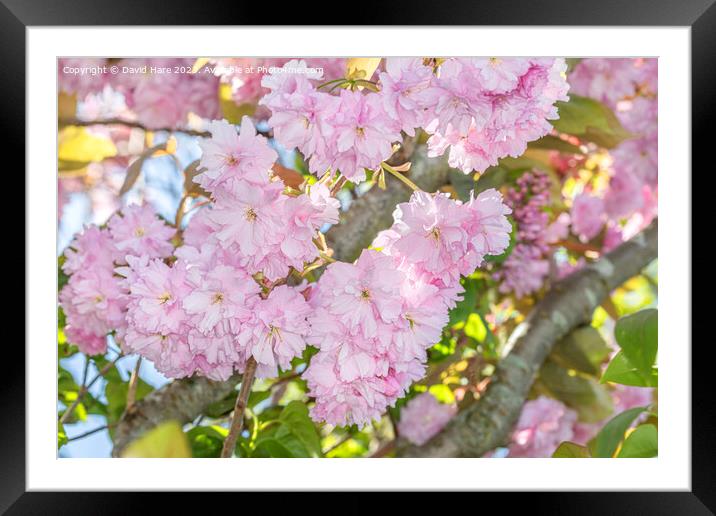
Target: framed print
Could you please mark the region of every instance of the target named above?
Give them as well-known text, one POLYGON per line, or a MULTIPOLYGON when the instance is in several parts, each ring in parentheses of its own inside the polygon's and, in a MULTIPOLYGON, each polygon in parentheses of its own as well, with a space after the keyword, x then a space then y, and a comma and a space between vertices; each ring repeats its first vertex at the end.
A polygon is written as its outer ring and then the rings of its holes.
POLYGON ((74 4, 61 9, 4 2, 3 22, 10 45, 2 51, 10 80, 4 82, 9 149, 18 149, 24 127, 26 155, 26 343, 24 383, 16 356, 9 363, 7 412, 26 425, 4 429, 3 505, 12 514, 54 511, 74 491, 93 491, 71 501, 78 511, 90 510, 109 491, 383 491, 529 491, 542 511, 560 503, 575 511, 707 514, 712 507, 713 452, 702 353, 691 345, 691 153, 702 154, 714 100, 709 88, 716 9, 707 2, 582 6, 555 0, 549 8, 505 3, 418 15, 386 8, 380 25, 331 26, 248 26, 215 20, 210 4, 128 5, 126 10, 74 4), (581 491, 554 499, 541 491, 581 491))

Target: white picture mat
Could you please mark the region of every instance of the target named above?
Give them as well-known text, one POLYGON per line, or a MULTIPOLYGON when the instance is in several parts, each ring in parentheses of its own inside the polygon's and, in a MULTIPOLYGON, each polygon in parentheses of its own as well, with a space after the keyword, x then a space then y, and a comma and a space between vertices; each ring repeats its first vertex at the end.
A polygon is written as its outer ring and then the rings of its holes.
POLYGON ((240 28, 236 27, 182 28, 160 27, 122 28, 31 27, 27 29, 27 195, 26 418, 27 490, 137 490, 344 489, 595 490, 690 490, 691 481, 691 404, 690 179, 691 157, 690 28, 505 27, 389 28, 240 28), (56 350, 56 255, 57 173, 56 58, 63 56, 198 56, 427 56, 468 56, 659 57, 659 155, 660 185, 659 308, 663 315, 660 326, 659 457, 654 459, 385 459, 380 461, 365 459, 263 459, 241 460, 195 459, 57 459, 56 350))

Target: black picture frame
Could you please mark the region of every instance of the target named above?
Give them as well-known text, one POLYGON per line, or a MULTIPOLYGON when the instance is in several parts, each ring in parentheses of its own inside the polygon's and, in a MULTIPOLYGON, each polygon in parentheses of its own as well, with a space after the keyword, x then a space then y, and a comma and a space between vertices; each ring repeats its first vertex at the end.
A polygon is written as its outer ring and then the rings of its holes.
MULTIPOLYGON (((390 25, 528 25, 691 26, 692 63, 692 147, 694 168, 703 163, 704 175, 713 174, 713 164, 707 166, 706 156, 714 144, 707 142, 716 112, 716 65, 716 7, 713 0, 633 0, 627 3, 619 0, 546 0, 527 2, 500 0, 462 0, 438 7, 423 0, 403 1, 391 3, 363 0, 353 10, 349 20, 344 13, 339 19, 355 24, 390 25)), ((0 83, 2 108, 3 144, 24 164, 25 108, 26 27, 33 26, 92 25, 241 25, 247 22, 272 25, 306 23, 316 25, 320 13, 328 13, 335 5, 322 5, 322 1, 299 5, 295 13, 286 5, 268 14, 262 3, 231 3, 212 0, 162 2, 151 0, 127 0, 111 2, 96 0, 52 1, 0 0, 0 32, 3 42, 0 46, 0 65, 5 73, 0 83)), ((533 511, 555 514, 713 514, 716 509, 714 456, 716 458, 714 411, 711 386, 706 383, 712 362, 707 359, 705 350, 712 345, 710 340, 692 348, 693 365, 692 396, 692 488, 691 492, 595 493, 529 493, 520 495, 533 511)), ((18 344, 5 346, 5 366, 1 382, 3 423, 0 427, 0 509, 10 514, 101 514, 126 513, 147 508, 146 496, 117 493, 53 493, 25 492, 26 464, 25 423, 25 368, 18 366, 28 360, 18 344)), ((186 496, 163 496, 167 504, 164 508, 169 513, 173 504, 188 509, 186 496)), ((14 271, 24 262, 24 246, 13 245, 14 271)), ((499 495, 480 494, 482 511, 492 504, 499 495)), ((703 265, 709 256, 693 255, 692 265, 703 265)), ((35 181, 50 180, 25 176, 25 186, 30 190, 35 181)), ((349 507, 354 494, 343 499, 349 507)), ((691 321, 708 321, 708 317, 696 318, 691 321)), ((684 334, 685 345, 692 336, 684 334)), ((685 174, 691 171, 664 171, 685 174)), ((691 253, 684 249, 687 262, 691 253)), ((509 495, 509 505, 516 500, 509 495)))

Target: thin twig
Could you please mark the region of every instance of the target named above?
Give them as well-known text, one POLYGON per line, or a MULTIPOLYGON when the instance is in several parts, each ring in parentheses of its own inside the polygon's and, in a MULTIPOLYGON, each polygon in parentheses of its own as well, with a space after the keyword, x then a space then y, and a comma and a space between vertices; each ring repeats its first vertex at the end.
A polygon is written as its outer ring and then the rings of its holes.
POLYGON ((384 457, 394 450, 396 446, 396 440, 391 440, 378 449, 378 450, 369 457, 372 458, 380 458, 384 457))
POLYGON ((252 357, 247 361, 235 407, 230 426, 229 432, 224 442, 221 454, 221 458, 228 458, 232 456, 238 437, 242 430, 244 415, 247 405, 248 399, 254 379, 257 363, 255 359, 252 357))
POLYGON ((417 185, 410 180, 404 175, 391 166, 384 162, 381 164, 382 168, 400 180, 414 191, 422 191, 417 185))
POLYGON ((188 129, 181 129, 166 127, 150 129, 138 122, 115 118, 100 120, 82 120, 73 118, 71 119, 62 119, 58 121, 59 127, 70 126, 77 126, 86 127, 96 125, 121 125, 127 127, 140 129, 147 132, 178 132, 193 136, 206 137, 212 136, 209 131, 200 131, 188 129))
POLYGON ((75 399, 69 407, 62 415, 59 420, 59 423, 64 425, 76 408, 81 402, 84 396, 87 391, 87 387, 81 386, 79 390, 75 399))
POLYGON ((182 220, 185 213, 184 212, 187 200, 189 199, 189 196, 185 194, 182 197, 177 208, 175 216, 175 220, 174 224, 175 228, 180 229, 182 220))
POLYGON ((110 428, 111 425, 103 425, 101 426, 93 429, 83 433, 67 439, 67 442, 70 442, 78 440, 84 438, 101 431, 110 428))
POLYGON ((324 456, 333 451, 354 437, 349 433, 345 435, 329 448, 322 452, 324 456))
POLYGON ((332 187, 330 191, 330 196, 335 196, 341 189, 344 185, 346 181, 347 180, 345 176, 341 176, 341 177, 337 179, 335 183, 332 187))
MULTIPOLYGON (((58 126, 61 128, 67 126, 73 126, 88 127, 96 125, 119 125, 127 127, 140 129, 146 132, 159 132, 182 133, 190 136, 205 137, 211 137, 210 131, 203 131, 184 128, 165 127, 155 128, 149 128, 138 122, 116 118, 112 118, 100 120, 82 120, 74 118, 58 119, 58 126)), ((272 131, 261 131, 257 130, 257 133, 262 134, 267 137, 272 137, 272 131)))
POLYGON ((134 403, 136 398, 137 386, 138 388, 139 373, 143 357, 139 356, 136 363, 135 367, 130 377, 127 396, 126 406, 125 410, 129 410, 134 403))
POLYGON ((69 418, 76 408, 79 405, 88 389, 87 384, 86 386, 89 364, 89 359, 87 356, 86 358, 83 370, 83 377, 81 385, 78 391, 77 396, 70 406, 64 412, 59 421, 60 424, 64 424, 69 418))
POLYGON ((118 361, 127 355, 120 355, 112 361, 108 363, 104 366, 87 386, 88 391, 96 381, 101 378, 114 366, 115 366, 118 361))

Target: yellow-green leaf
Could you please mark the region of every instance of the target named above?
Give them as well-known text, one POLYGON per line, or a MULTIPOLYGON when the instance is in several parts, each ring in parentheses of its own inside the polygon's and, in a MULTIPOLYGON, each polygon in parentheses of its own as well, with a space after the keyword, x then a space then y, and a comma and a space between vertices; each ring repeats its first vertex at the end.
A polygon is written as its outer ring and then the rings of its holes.
POLYGON ((196 73, 199 71, 208 63, 210 59, 208 58, 197 58, 194 63, 192 67, 192 73, 196 73))
POLYGON ((179 423, 175 421, 167 421, 149 431, 139 438, 128 445, 122 453, 122 457, 127 458, 188 458, 192 456, 190 446, 188 440, 179 423))
POLYGON ((256 109, 256 103, 244 103, 239 105, 233 100, 231 86, 230 84, 221 83, 219 89, 219 98, 222 115, 227 121, 233 124, 239 124, 243 116, 252 116, 256 109))
POLYGON ((552 455, 553 458, 589 458, 590 454, 588 448, 584 446, 572 442, 566 441, 562 442, 552 455))
POLYGON ((60 170, 63 170, 62 163, 69 163, 73 169, 80 168, 91 162, 97 162, 109 157, 114 157, 117 153, 117 149, 113 142, 108 138, 94 135, 87 131, 85 127, 69 126, 64 128, 59 132, 58 139, 58 159, 60 163, 60 170))
POLYGON ((628 436, 622 445, 621 449, 617 456, 619 458, 647 458, 656 457, 658 453, 658 437, 657 428, 651 424, 645 424, 638 427, 632 432, 628 436))
POLYGON ((381 58, 350 58, 347 62, 347 73, 346 77, 352 79, 359 79, 370 80, 380 63, 381 58))

